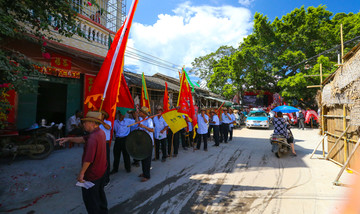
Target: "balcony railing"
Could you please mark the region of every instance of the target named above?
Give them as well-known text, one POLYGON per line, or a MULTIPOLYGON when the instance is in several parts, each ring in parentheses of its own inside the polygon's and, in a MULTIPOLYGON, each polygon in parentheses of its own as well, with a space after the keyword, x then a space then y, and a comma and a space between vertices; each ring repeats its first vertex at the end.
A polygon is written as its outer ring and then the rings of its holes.
POLYGON ((72 0, 73 9, 80 14, 88 18, 94 22, 99 24, 107 28, 112 31, 116 32, 120 27, 124 21, 126 16, 126 9, 125 0, 96 0, 100 8, 97 7, 85 0, 72 0))

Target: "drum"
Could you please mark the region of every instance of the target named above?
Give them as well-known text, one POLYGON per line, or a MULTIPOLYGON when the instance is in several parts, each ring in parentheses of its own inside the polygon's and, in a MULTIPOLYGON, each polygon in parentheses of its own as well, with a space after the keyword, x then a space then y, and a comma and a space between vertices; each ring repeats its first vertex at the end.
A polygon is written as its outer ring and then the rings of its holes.
POLYGON ((137 160, 142 160, 148 157, 152 154, 153 145, 152 144, 152 140, 148 133, 142 130, 133 130, 126 138, 126 139, 125 143, 127 151, 131 157, 132 157, 137 160))

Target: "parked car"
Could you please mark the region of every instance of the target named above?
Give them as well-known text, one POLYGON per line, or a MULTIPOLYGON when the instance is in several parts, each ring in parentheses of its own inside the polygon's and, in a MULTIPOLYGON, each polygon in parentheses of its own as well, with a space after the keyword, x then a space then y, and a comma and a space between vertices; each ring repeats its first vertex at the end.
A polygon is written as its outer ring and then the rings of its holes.
POLYGON ((264 128, 268 129, 270 127, 270 123, 268 114, 264 111, 259 110, 257 111, 252 111, 247 115, 245 123, 246 127, 249 128, 255 127, 264 128))

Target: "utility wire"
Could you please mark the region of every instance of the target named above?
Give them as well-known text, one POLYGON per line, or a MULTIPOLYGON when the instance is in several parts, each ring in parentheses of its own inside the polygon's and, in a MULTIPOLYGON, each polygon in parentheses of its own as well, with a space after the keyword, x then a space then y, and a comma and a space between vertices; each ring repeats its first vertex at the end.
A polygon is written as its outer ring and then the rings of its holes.
MULTIPOLYGON (((322 55, 324 55, 336 49, 341 47, 341 43, 340 45, 337 45, 334 47, 324 51, 316 55, 304 60, 301 62, 289 67, 289 68, 284 69, 281 71, 286 71, 296 67, 313 59, 318 57, 322 55)), ((358 39, 360 39, 360 36, 358 36, 354 38, 346 41, 345 43, 344 41, 344 45, 345 45, 358 39)))

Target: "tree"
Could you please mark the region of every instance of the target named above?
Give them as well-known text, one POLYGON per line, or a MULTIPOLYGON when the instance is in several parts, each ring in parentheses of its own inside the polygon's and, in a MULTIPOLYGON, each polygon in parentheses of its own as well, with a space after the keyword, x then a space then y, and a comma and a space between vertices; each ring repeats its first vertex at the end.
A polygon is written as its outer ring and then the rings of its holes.
MULTIPOLYGON (((303 75, 310 74, 319 74, 319 64, 323 62, 324 72, 332 72, 335 68, 328 67, 337 62, 337 55, 339 49, 328 50, 340 44, 340 23, 343 23, 344 39, 346 41, 358 36, 360 32, 360 13, 356 14, 350 13, 349 14, 341 13, 333 15, 330 11, 326 10, 326 6, 321 5, 317 7, 297 8, 281 18, 277 18, 271 23, 266 16, 256 12, 254 18, 254 25, 253 32, 245 38, 238 48, 231 56, 227 56, 220 59, 213 60, 206 69, 205 75, 210 89, 223 95, 235 94, 244 90, 263 90, 281 93, 285 100, 299 99, 314 100, 316 90, 312 90, 306 89, 306 85, 319 84, 319 79, 305 79, 303 75), (232 88, 226 85, 232 83, 232 88)), ((202 65, 204 59, 200 56, 193 65, 202 65)), ((351 43, 347 44, 347 50, 352 47, 359 40, 355 40, 351 43)), ((206 56, 212 56, 215 54, 211 53, 206 56)))
POLYGON ((208 81, 210 80, 210 77, 213 73, 213 67, 218 61, 227 56, 231 56, 237 50, 231 46, 220 46, 215 53, 211 53, 207 55, 196 58, 194 60, 191 64, 192 64, 192 69, 188 72, 194 73, 199 76, 199 77, 208 81))
MULTIPOLYGON (((22 54, 12 50, 8 50, 3 47, 7 41, 15 39, 20 40, 27 40, 31 42, 38 42, 41 46, 44 58, 48 56, 46 52, 46 40, 56 40, 53 34, 59 34, 63 36, 70 37, 75 34, 84 36, 80 28, 78 28, 77 12, 74 10, 73 5, 66 0, 59 0, 55 1, 49 0, 34 1, 0 0, 0 42, 1 46, 0 53, 0 93, 5 94, 10 90, 14 89, 18 93, 22 93, 28 91, 33 91, 34 87, 28 77, 38 77, 44 75, 32 66, 37 63, 32 61, 22 54)), ((4 96, 1 98, 0 115, 5 115, 12 107, 4 96)), ((90 0, 79 6, 93 5, 99 7, 95 0, 90 0)), ((3 116, 0 119, 0 128, 3 128, 6 121, 3 116)))

